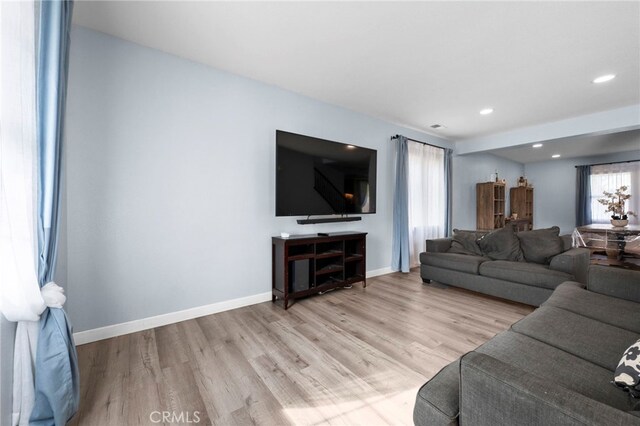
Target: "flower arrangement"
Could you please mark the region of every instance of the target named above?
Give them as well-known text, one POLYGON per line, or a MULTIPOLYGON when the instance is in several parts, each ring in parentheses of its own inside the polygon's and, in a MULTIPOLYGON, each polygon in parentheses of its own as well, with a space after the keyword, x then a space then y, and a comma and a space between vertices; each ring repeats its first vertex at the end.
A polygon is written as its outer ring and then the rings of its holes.
POLYGON ((613 193, 605 191, 603 193, 606 198, 599 199, 598 202, 608 207, 604 212, 612 212, 612 219, 617 220, 627 220, 629 216, 637 216, 633 211, 625 211, 625 201, 631 198, 631 194, 625 194, 629 187, 625 186, 622 186, 613 193))

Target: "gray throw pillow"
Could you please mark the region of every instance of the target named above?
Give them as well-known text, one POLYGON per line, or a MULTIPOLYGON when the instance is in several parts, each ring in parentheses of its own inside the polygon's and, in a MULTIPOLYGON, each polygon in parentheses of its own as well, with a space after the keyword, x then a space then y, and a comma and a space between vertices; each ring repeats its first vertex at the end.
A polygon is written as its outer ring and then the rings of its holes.
POLYGON ((548 264, 551 260, 551 258, 564 251, 564 246, 562 240, 559 236, 559 227, 555 226, 550 228, 519 232, 516 235, 520 242, 520 246, 522 250, 524 257, 527 262, 542 264, 548 264))
POLYGON ((623 355, 615 371, 614 379, 613 383, 617 386, 627 391, 635 398, 640 398, 640 339, 627 349, 623 355))
POLYGON ((461 254, 482 256, 482 251, 476 242, 479 236, 476 232, 454 229, 451 246, 448 251, 450 253, 456 253, 461 254))
POLYGON ((519 241, 514 232, 512 226, 506 226, 506 227, 499 229, 488 234, 479 239, 477 243, 481 250, 482 254, 494 260, 522 261, 524 259, 520 246, 519 241))

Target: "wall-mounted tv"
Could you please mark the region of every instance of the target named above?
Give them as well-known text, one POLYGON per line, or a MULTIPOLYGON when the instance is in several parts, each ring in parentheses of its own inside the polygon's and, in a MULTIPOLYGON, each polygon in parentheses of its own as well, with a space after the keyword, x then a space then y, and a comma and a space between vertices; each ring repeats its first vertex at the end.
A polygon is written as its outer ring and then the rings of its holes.
POLYGON ((276 130, 276 216, 342 215, 376 213, 376 186, 377 150, 276 130))

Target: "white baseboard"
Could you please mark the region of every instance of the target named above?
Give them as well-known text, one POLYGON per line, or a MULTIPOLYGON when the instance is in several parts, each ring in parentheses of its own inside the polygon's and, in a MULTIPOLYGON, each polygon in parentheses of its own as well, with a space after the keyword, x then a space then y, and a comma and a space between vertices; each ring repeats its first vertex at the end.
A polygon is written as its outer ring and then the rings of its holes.
POLYGON ((74 333, 74 338, 76 346, 97 341, 166 325, 230 310, 271 300, 271 292, 268 292, 259 294, 192 308, 160 315, 98 328, 74 333))
POLYGON ((367 271, 366 276, 368 278, 389 274, 394 272, 391 267, 385 267, 387 268, 376 269, 378 270, 367 271))
MULTIPOLYGON (((259 294, 192 308, 160 315, 84 331, 74 333, 75 344, 80 345, 149 329, 230 310, 271 300, 271 292, 267 292, 259 294)), ((390 267, 369 271, 366 274, 367 278, 388 274, 394 272, 390 267)))

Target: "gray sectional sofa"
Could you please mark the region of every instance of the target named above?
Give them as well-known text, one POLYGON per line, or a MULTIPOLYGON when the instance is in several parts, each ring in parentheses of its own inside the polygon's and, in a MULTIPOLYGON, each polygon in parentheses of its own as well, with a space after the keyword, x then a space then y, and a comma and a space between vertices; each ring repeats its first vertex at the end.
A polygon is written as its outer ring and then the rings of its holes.
POLYGON ((453 238, 426 240, 426 251, 420 254, 420 273, 424 282, 435 281, 442 284, 460 287, 498 297, 537 306, 544 302, 561 283, 571 280, 585 283, 590 254, 587 248, 571 248, 571 236, 558 236, 559 231, 557 227, 547 229, 515 233, 511 229, 505 228, 490 234, 474 231, 461 231, 455 230, 453 238), (494 239, 487 244, 481 244, 490 238, 494 239))
POLYGON ((557 287, 550 298, 538 309, 472 352, 468 353, 442 370, 419 390, 414 409, 414 421, 417 426, 430 425, 632 425, 640 425, 640 400, 612 384, 615 369, 626 349, 640 338, 640 272, 601 266, 591 266, 586 289, 579 282, 565 282, 557 287))

